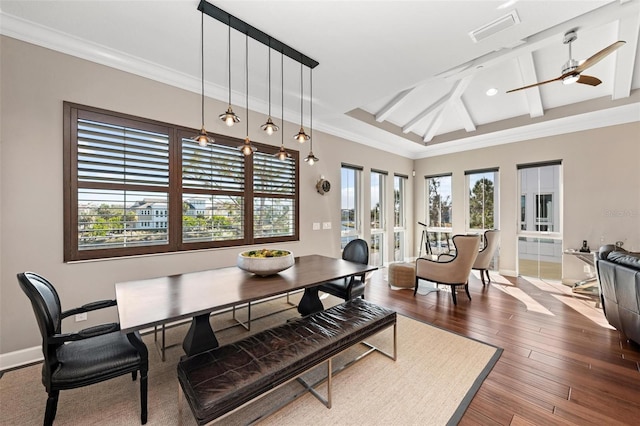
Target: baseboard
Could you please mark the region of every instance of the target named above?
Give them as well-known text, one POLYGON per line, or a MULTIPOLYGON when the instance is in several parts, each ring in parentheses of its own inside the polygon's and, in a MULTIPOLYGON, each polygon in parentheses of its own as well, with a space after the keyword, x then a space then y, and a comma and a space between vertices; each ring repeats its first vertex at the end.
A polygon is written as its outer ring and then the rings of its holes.
POLYGON ((512 270, 500 269, 499 272, 500 275, 504 276, 513 277, 517 277, 517 274, 515 270, 512 270))
POLYGON ((36 346, 34 347, 28 348, 4 354, 0 354, 0 371, 8 370, 32 363, 38 362, 43 360, 42 350, 42 346, 36 346))

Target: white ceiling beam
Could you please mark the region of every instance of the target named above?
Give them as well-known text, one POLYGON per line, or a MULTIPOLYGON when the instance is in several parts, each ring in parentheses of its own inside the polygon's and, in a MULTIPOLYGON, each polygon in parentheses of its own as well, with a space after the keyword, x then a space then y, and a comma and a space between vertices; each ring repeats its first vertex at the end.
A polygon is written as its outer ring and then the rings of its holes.
POLYGON ((438 76, 450 81, 459 79, 465 76, 474 74, 481 65, 485 68, 497 65, 507 60, 511 60, 530 52, 537 50, 548 45, 561 42, 566 31, 571 28, 584 28, 601 26, 624 17, 633 15, 637 16, 640 12, 640 2, 636 1, 619 2, 614 1, 599 8, 593 10, 568 21, 559 24, 526 38, 523 43, 515 47, 506 46, 503 49, 486 54, 464 64, 438 74, 438 76))
POLYGON ((430 114, 437 111, 441 110, 446 104, 450 98, 448 93, 446 94, 417 115, 412 118, 402 129, 402 132, 406 134, 413 130, 414 127, 422 120, 430 114))
POLYGON ((452 101, 452 105, 456 107, 457 114, 462 122, 463 126, 467 132, 471 132, 476 130, 475 124, 469 113, 468 109, 462 99, 459 98, 452 101))
POLYGON ((423 141, 425 144, 432 140, 435 134, 440 127, 444 119, 444 113, 445 108, 443 106, 436 114, 433 120, 429 126, 428 126, 427 130, 423 136, 423 141))
MULTIPOLYGON (((456 82, 446 97, 446 100, 438 110, 427 130, 423 136, 423 140, 425 143, 431 140, 440 127, 444 119, 443 112, 446 106, 454 104, 459 101, 461 104, 461 96, 466 90, 474 76, 470 75, 456 82)), ((466 111, 466 106, 462 108, 466 111)), ((472 124, 474 128, 475 130, 475 125, 472 124)))
POLYGON ((635 60, 638 47, 638 40, 640 32, 640 14, 626 16, 618 21, 618 32, 619 40, 623 40, 627 43, 614 53, 615 57, 615 73, 613 83, 612 99, 614 100, 629 97, 631 91, 633 75, 633 71, 635 67, 635 60))
MULTIPOLYGON (((529 52, 517 58, 518 65, 522 79, 522 85, 532 84, 538 81, 535 69, 535 66, 532 52, 529 52)), ((520 92, 526 95, 529 108, 529 114, 531 118, 539 117, 544 115, 544 111, 541 98, 539 87, 536 87, 520 92)))
POLYGON ((378 122, 382 122, 386 120, 391 113, 404 103, 407 97, 411 92, 415 90, 415 86, 414 88, 407 89, 399 93, 379 111, 375 115, 375 120, 378 122))

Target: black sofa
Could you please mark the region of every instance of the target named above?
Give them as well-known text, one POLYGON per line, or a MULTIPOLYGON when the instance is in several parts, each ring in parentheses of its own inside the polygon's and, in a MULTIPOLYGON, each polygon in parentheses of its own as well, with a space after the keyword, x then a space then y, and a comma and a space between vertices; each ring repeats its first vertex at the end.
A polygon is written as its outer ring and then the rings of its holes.
POLYGON ((603 309, 609 323, 629 339, 640 345, 640 253, 632 253, 611 245, 606 245, 601 247, 596 256, 596 267, 598 275, 603 309))

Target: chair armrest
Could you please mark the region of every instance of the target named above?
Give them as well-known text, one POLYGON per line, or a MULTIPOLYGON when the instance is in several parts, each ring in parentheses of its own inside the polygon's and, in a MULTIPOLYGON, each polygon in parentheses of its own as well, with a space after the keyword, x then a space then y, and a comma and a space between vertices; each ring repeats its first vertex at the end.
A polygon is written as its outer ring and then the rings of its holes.
POLYGON ((59 344, 72 341, 77 341, 115 332, 120 330, 120 325, 117 323, 107 323, 109 324, 104 324, 87 328, 74 333, 62 333, 53 335, 50 339, 50 343, 59 344))
POLYGON ((443 253, 437 256, 439 257, 437 258, 438 262, 445 262, 452 261, 455 257, 456 256, 447 253, 443 253))
POLYGON ((86 304, 80 307, 68 310, 61 313, 61 318, 63 319, 76 314, 83 313, 118 305, 116 300, 101 300, 86 304))

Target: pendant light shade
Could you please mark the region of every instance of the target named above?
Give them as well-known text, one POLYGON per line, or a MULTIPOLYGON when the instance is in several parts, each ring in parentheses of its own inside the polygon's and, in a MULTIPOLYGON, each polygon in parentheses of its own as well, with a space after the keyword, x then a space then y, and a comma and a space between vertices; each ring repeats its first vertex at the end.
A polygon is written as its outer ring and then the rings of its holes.
POLYGON ((228 29, 228 107, 225 113, 219 115, 219 118, 226 123, 227 126, 231 127, 236 123, 240 122, 240 119, 234 112, 231 105, 231 27, 229 24, 228 29))
POLYGON ((284 147, 284 69, 283 64, 284 54, 281 53, 281 115, 283 130, 281 133, 281 146, 279 150, 275 155, 276 158, 281 161, 284 161, 291 156, 284 147))
POLYGON ((249 136, 249 107, 248 102, 249 98, 248 93, 249 89, 248 68, 248 37, 249 36, 245 35, 245 64, 246 102, 246 136, 243 144, 239 147, 242 153, 246 156, 252 155, 256 151, 256 147, 252 145, 249 136))
POLYGON ((199 134, 192 137, 190 139, 198 142, 199 145, 204 147, 211 143, 214 143, 214 139, 208 135, 204 125, 204 14, 202 11, 201 16, 201 120, 202 126, 199 134))
POLYGON ((298 141, 299 143, 303 143, 310 140, 310 136, 306 134, 303 125, 303 68, 301 62, 300 67, 300 102, 301 106, 300 109, 301 113, 300 128, 299 132, 295 136, 294 134, 294 139, 298 141))
POLYGON ((312 148, 313 150, 312 125, 312 121, 313 113, 312 115, 313 103, 313 97, 312 70, 310 67, 310 135, 311 133, 310 140, 310 150, 308 156, 303 160, 311 166, 320 160, 313 154, 312 148))
POLYGON ((268 117, 266 123, 261 126, 262 130, 264 130, 269 136, 278 131, 279 127, 273 123, 271 115, 271 49, 272 48, 268 47, 268 54, 269 52, 268 59, 268 92, 269 112, 268 117))

